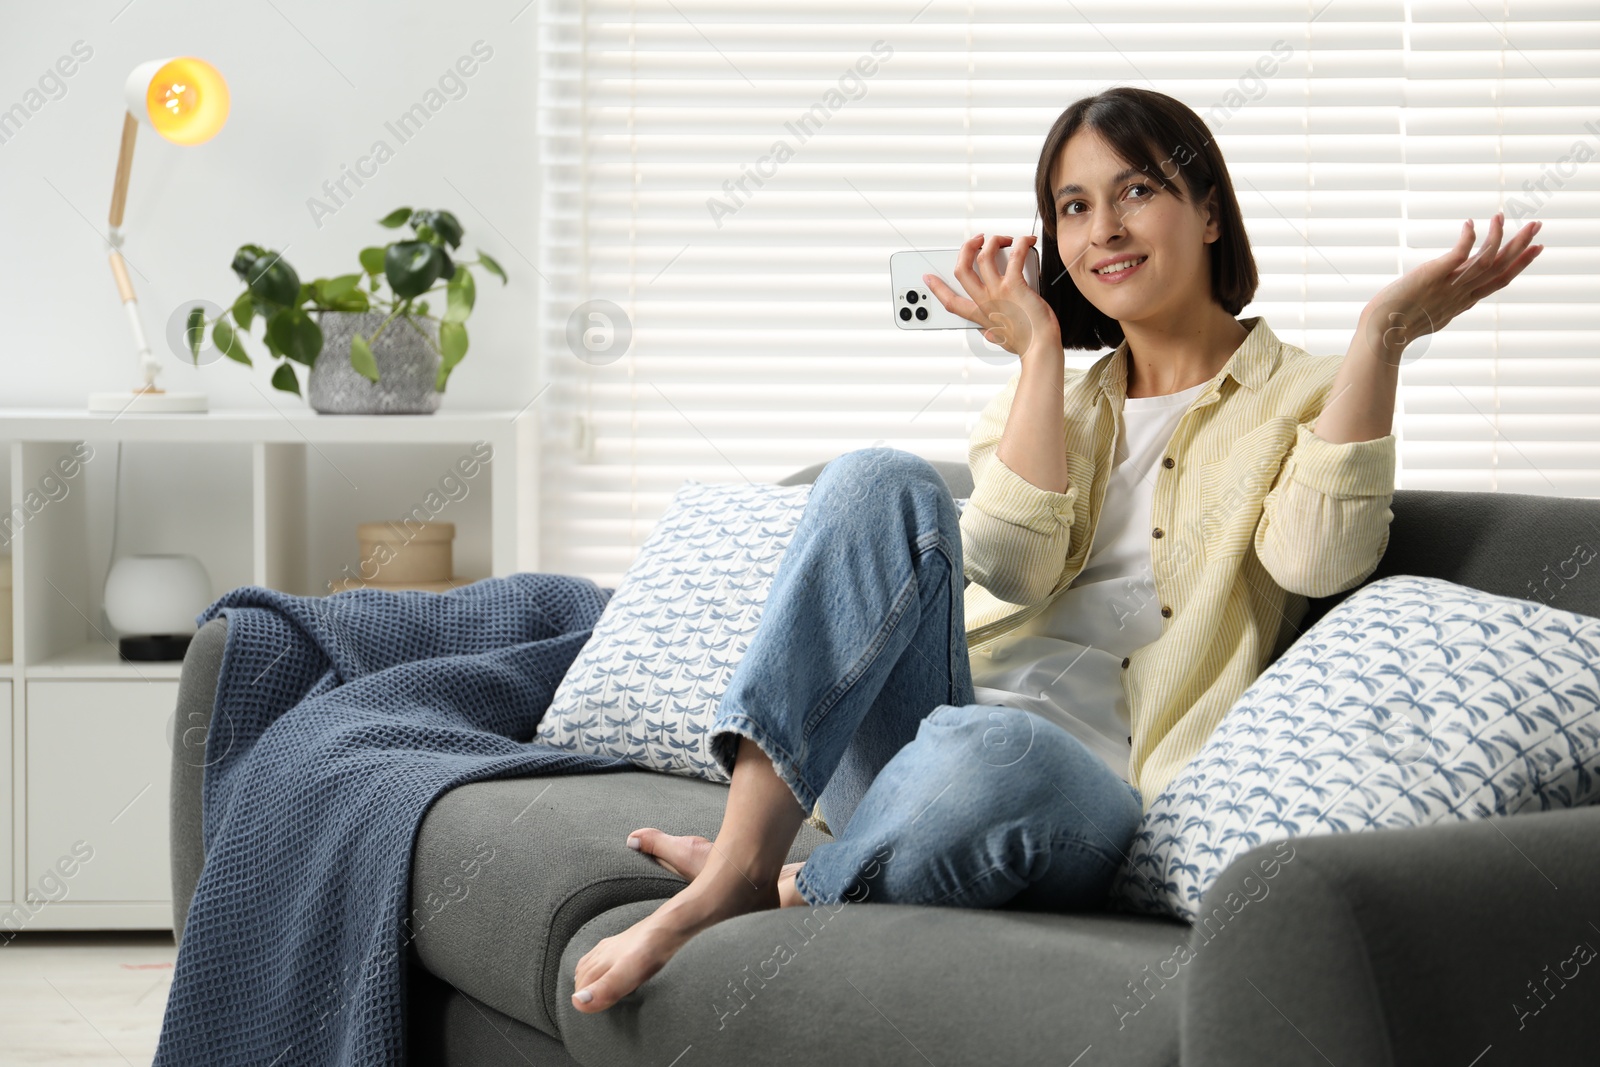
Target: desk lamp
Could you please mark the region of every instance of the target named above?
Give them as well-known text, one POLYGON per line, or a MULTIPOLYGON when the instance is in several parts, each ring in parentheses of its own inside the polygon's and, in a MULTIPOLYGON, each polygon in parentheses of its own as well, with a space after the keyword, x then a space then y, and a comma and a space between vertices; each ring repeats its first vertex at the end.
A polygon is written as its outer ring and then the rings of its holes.
POLYGON ((135 140, 140 121, 146 123, 167 141, 180 145, 197 145, 208 141, 224 126, 229 110, 229 92, 225 81, 215 67, 196 57, 188 56, 147 61, 136 67, 125 82, 124 95, 127 106, 109 220, 109 261, 131 325, 144 384, 127 391, 91 393, 88 408, 94 412, 207 412, 207 396, 202 393, 165 391, 154 385, 162 365, 152 354, 140 320, 137 299, 120 249, 123 242, 122 223, 135 140))

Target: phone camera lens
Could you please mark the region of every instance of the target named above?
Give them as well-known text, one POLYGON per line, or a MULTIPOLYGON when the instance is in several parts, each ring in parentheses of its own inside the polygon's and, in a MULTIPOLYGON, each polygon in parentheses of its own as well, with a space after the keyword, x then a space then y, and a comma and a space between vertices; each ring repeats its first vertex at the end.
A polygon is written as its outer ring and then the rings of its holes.
POLYGON ((902 307, 899 311, 900 318, 904 321, 909 321, 912 317, 912 310, 907 307, 902 307))
POLYGON ((915 315, 918 320, 926 320, 928 316, 927 308, 925 306, 916 308, 915 315))
POLYGON ((915 304, 918 302, 919 296, 915 290, 906 292, 906 301, 911 304, 915 304))

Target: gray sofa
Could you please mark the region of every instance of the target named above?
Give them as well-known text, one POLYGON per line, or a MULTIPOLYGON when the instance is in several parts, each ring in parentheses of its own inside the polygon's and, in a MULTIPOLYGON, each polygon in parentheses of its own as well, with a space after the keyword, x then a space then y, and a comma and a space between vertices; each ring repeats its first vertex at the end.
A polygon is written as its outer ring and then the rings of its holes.
MULTIPOLYGON (((1054 914, 867 903, 831 909, 781 909, 742 916, 701 933, 642 987, 605 1012, 587 1016, 570 1007, 575 962, 600 939, 628 928, 684 883, 624 841, 639 825, 710 836, 719 828, 727 786, 641 770, 473 783, 448 792, 427 812, 413 850, 412 899, 423 900, 481 840, 498 850, 468 893, 425 925, 409 950, 410 1044, 416 1065, 598 1065, 907 1064, 1191 1065, 1590 1064, 1600 1060, 1600 961, 1570 973, 1576 946, 1600 947, 1600 806, 1414 829, 1296 839, 1296 856, 1260 894, 1260 882, 1240 883, 1272 844, 1240 857, 1206 898, 1198 925, 1112 913, 1054 914)), ((1600 567, 1573 568, 1574 549, 1600 543, 1600 501, 1549 496, 1400 490, 1394 496, 1390 546, 1372 581, 1395 573, 1426 575, 1600 616, 1600 567)), ((182 666, 171 793, 174 926, 178 940, 202 862, 199 776, 227 626, 221 617, 200 629, 182 666)), ((956 497, 971 493, 965 464, 935 463, 956 497)), ((805 824, 788 859, 801 860, 825 837, 805 824)), ((1303 629, 1346 594, 1311 602, 1303 629)), ((820 463, 783 481, 811 482, 820 463)))

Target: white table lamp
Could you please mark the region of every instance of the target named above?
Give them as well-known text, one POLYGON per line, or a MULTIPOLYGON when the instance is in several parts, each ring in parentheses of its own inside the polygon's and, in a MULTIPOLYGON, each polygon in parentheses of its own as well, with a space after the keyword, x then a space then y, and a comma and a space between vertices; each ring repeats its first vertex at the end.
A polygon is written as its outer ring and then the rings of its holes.
POLYGON ((120 249, 123 242, 122 223, 135 140, 140 122, 150 125, 163 139, 178 145, 198 145, 210 139, 224 126, 229 110, 229 93, 226 83, 216 68, 193 56, 148 61, 135 68, 123 87, 127 105, 109 221, 109 258, 117 287, 130 321, 143 384, 126 391, 91 393, 88 408, 95 412, 207 412, 208 404, 204 393, 165 391, 154 385, 162 364, 152 354, 140 319, 137 299, 120 249))

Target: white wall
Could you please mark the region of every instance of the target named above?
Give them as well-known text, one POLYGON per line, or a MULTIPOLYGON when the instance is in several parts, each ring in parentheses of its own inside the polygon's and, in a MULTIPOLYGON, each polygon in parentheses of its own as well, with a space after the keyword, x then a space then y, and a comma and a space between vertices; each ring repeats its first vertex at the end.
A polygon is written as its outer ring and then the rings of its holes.
MULTIPOLYGON (((304 280, 356 271, 358 249, 410 232, 380 228, 374 221, 400 205, 450 209, 467 229, 462 252, 481 247, 505 267, 512 280, 506 288, 481 270, 469 352, 450 377, 442 408, 520 408, 537 393, 534 351, 537 176, 534 119, 536 12, 514 3, 273 0, 272 4, 150 0, 38 5, 1 0, 0 110, 36 106, 18 131, 7 125, 0 141, 0 406, 86 407, 89 392, 130 388, 140 381, 130 332, 106 258, 105 234, 123 117, 122 86, 133 66, 148 59, 193 53, 216 65, 228 81, 233 106, 225 128, 204 146, 175 147, 145 127, 140 130, 125 213, 125 249, 152 348, 163 361, 162 388, 206 392, 212 408, 303 408, 306 401, 273 389, 259 322, 246 342, 256 367, 221 360, 196 368, 167 348, 167 319, 199 297, 226 306, 243 288, 228 267, 238 245, 251 242, 282 251, 304 280), (380 141, 395 153, 339 206, 322 189, 380 141), (415 136, 404 142, 386 126, 436 88, 444 101, 415 136), (461 57, 475 58, 475 73, 456 87, 440 84, 461 57), (315 196, 336 209, 318 222, 307 203, 315 196), (75 73, 48 85, 61 56, 75 73)), ((176 476, 155 446, 125 448, 119 553, 195 550, 174 542, 171 519, 198 484, 193 476, 176 476), (134 504, 167 519, 132 516, 134 504)), ((438 458, 373 475, 396 500, 420 498, 455 454, 446 448, 438 458)), ((107 517, 114 447, 96 450, 105 474, 85 482, 90 492, 106 497, 91 513, 107 517)), ((314 555, 319 573, 355 551, 353 517, 348 547, 314 555)), ((458 543, 458 570, 483 553, 458 543)), ((312 489, 338 475, 311 469, 312 489)), ((219 593, 236 583, 218 573, 219 593)), ((98 523, 90 538, 108 544, 98 523)))

